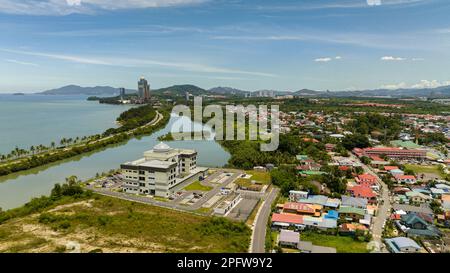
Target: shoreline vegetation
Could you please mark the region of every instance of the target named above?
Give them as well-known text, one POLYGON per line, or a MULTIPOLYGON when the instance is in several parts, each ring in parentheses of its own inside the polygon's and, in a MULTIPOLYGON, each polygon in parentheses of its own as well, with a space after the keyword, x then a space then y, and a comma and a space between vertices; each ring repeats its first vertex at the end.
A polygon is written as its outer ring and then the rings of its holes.
POLYGON ((158 113, 150 104, 130 109, 121 114, 117 120, 121 127, 107 129, 104 133, 86 137, 73 139, 61 139, 61 145, 67 144, 71 146, 63 146, 57 147, 53 141, 51 147, 46 149, 41 145, 36 147, 32 146, 29 151, 17 148, 10 154, 18 155, 18 158, 11 159, 0 163, 0 176, 4 176, 10 174, 30 169, 79 155, 97 150, 108 146, 126 141, 134 137, 150 134, 166 125, 170 117, 168 110, 162 109, 158 113), (19 156, 27 154, 24 158, 19 156))
POLYGON ((22 207, 0 212, 0 252, 45 252, 62 253, 71 251, 68 242, 74 242, 80 245, 81 251, 86 253, 101 252, 213 252, 222 253, 226 252, 241 253, 247 252, 251 234, 250 228, 244 222, 234 222, 225 218, 195 215, 190 214, 186 217, 187 213, 100 195, 88 190, 84 190, 76 176, 66 178, 66 184, 56 184, 49 195, 33 199, 22 207))

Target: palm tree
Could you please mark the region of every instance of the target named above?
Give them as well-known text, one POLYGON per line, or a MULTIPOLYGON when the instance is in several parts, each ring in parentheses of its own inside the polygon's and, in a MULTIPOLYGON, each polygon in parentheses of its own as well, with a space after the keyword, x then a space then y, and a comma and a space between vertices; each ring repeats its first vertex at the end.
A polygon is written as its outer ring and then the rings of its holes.
POLYGON ((70 186, 71 186, 75 185, 78 181, 78 180, 77 176, 73 175, 74 176, 71 176, 67 178, 66 179, 66 183, 70 186))
POLYGON ((35 151, 35 147, 32 145, 30 148, 31 153, 34 155, 35 151))
POLYGON ((55 149, 56 144, 55 143, 53 140, 51 143, 51 148, 54 149, 55 149))

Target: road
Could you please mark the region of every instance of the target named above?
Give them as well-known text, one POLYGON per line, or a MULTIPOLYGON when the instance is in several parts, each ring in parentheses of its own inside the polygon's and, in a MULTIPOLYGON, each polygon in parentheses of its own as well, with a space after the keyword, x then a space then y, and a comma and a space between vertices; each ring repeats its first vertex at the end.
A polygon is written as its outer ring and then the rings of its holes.
MULTIPOLYGON (((372 232, 374 247, 375 247, 374 251, 377 252, 387 252, 387 251, 382 241, 382 235, 384 227, 385 221, 389 218, 391 209, 391 205, 389 191, 388 187, 380 178, 370 167, 366 165, 361 162, 363 168, 365 172, 377 177, 377 181, 381 187, 380 192, 378 198, 379 204, 377 216, 373 217, 372 232)), ((352 155, 355 160, 360 161, 356 156, 352 155)))
MULTIPOLYGON (((219 192, 221 188, 226 186, 232 182, 239 177, 243 173, 240 171, 234 171, 235 173, 227 179, 221 184, 217 186, 212 190, 207 193, 194 204, 190 206, 178 204, 177 202, 171 201, 161 201, 148 197, 119 192, 115 192, 110 190, 111 189, 103 188, 87 187, 91 190, 102 195, 114 197, 129 201, 137 202, 152 205, 173 209, 181 211, 189 211, 193 212, 201 208, 203 204, 207 202, 211 198, 219 192)), ((213 174, 205 179, 207 181, 212 179, 218 176, 213 174)))
POLYGON ((254 222, 250 250, 251 253, 265 253, 265 246, 266 232, 268 220, 271 212, 271 207, 278 194, 279 190, 278 188, 273 188, 271 192, 269 193, 257 214, 256 218, 254 222))

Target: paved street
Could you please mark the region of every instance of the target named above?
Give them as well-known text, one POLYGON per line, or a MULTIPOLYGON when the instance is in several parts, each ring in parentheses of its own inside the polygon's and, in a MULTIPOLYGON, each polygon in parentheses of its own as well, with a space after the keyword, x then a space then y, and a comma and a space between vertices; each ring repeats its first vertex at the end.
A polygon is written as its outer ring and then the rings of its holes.
MULTIPOLYGON (((158 206, 173 209, 184 211, 194 211, 201 208, 204 203, 205 203, 220 191, 221 188, 226 186, 232 182, 239 177, 242 173, 241 171, 235 170, 235 173, 215 188, 207 193, 199 200, 194 204, 190 206, 178 204, 177 202, 171 201, 161 201, 148 197, 112 191, 106 188, 87 187, 95 192, 103 195, 110 196, 126 200, 158 206)), ((218 175, 214 174, 206 178, 206 182, 216 177, 218 175)))
MULTIPOLYGON (((373 240, 375 242, 375 246, 380 248, 380 252, 387 252, 382 241, 382 234, 384 227, 384 225, 390 214, 391 206, 388 186, 387 186, 371 168, 361 162, 363 168, 365 172, 377 177, 378 182, 381 187, 380 194, 378 198, 379 200, 379 205, 378 212, 377 216, 373 218, 372 230, 373 240)), ((352 155, 355 160, 360 161, 356 156, 352 155)))
POLYGON ((268 220, 271 210, 271 206, 278 194, 279 190, 278 188, 273 188, 271 192, 269 193, 260 209, 254 222, 254 224, 251 243, 250 250, 251 253, 265 253, 265 239, 268 220))

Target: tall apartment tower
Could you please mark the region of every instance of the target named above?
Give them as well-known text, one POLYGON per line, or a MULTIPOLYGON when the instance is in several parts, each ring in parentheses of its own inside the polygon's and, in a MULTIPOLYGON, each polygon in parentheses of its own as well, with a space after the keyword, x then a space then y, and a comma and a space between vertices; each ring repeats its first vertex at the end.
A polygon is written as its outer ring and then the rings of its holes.
POLYGON ((190 96, 189 92, 186 91, 185 94, 185 99, 187 105, 189 102, 190 96))
POLYGON ((124 100, 125 94, 125 88, 119 88, 120 98, 122 100, 124 100))
POLYGON ((140 98, 144 100, 149 100, 150 98, 150 87, 146 79, 142 77, 141 78, 138 83, 138 87, 139 97, 140 98))

